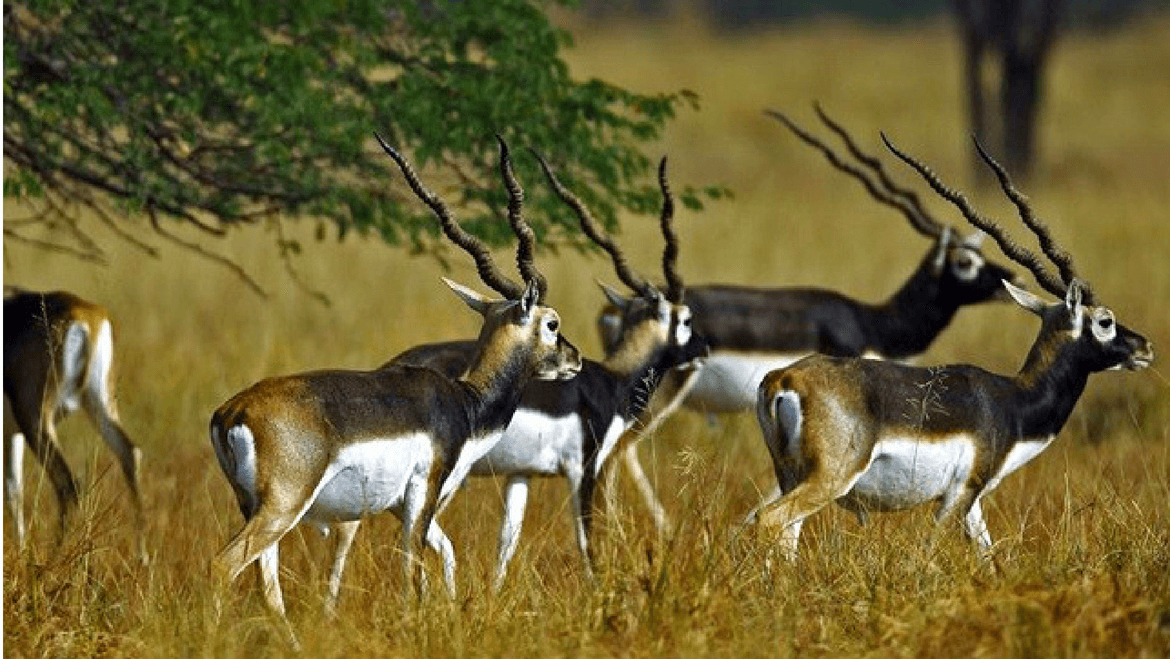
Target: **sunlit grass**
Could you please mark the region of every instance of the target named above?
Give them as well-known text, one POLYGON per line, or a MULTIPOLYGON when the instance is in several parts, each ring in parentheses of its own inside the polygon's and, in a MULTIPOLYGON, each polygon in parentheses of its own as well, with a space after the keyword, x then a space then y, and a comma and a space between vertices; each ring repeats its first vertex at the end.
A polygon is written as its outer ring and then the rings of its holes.
MULTIPOLYGON (((914 656, 1163 655, 1170 649, 1170 400, 1166 369, 1158 362, 1149 372, 1096 375, 1058 442, 984 501, 1003 573, 989 574, 956 532, 932 544, 929 510, 874 517, 864 528, 841 510, 825 510, 806 524, 801 560, 791 567, 769 556, 769 543, 735 526, 774 481, 758 431, 749 415, 714 420, 683 412, 640 448, 676 526, 661 539, 622 475, 597 520, 598 583, 586 583, 572 539, 562 482, 535 484, 523 538, 505 591, 490 595, 501 483, 480 479, 460 493, 442 521, 460 556, 460 598, 404 604, 398 559, 398 523, 388 516, 364 525, 351 556, 337 621, 320 616, 332 540, 297 530, 281 544, 286 600, 308 656, 757 656, 844 655, 914 656)), ((81 513, 59 548, 54 545, 55 503, 38 469, 28 466, 31 543, 24 556, 4 545, 4 644, 6 656, 281 656, 287 652, 265 611, 252 570, 237 582, 217 623, 207 583, 208 563, 242 522, 206 439, 206 422, 218 403, 263 376, 322 367, 368 368, 417 343, 471 335, 477 320, 444 288, 435 264, 374 243, 314 244, 297 263, 303 278, 333 299, 327 309, 297 290, 285 275, 271 236, 258 226, 218 244, 268 288, 272 299, 261 302, 226 270, 164 243, 157 261, 102 235, 113 262, 100 268, 6 244, 4 283, 70 290, 108 306, 117 319, 119 401, 126 427, 143 449, 151 566, 143 570, 133 560, 133 518, 121 476, 86 420, 70 419, 61 427, 67 453, 86 488, 81 513)), ((691 88, 704 98, 700 112, 683 112, 654 151, 669 154, 675 185, 727 184, 737 195, 698 214, 680 211, 681 268, 690 283, 823 284, 871 301, 888 296, 915 265, 929 243, 761 113, 772 106, 813 128, 812 100, 818 100, 875 152, 880 128, 959 187, 971 188, 958 81, 958 48, 946 23, 912 24, 884 30, 828 21, 726 39, 684 20, 662 25, 578 29, 573 71, 646 91, 691 88)), ((1168 18, 1110 33, 1065 38, 1053 59, 1042 124, 1039 175, 1024 191, 1122 322, 1146 334, 1160 350, 1170 343, 1170 221, 1170 112, 1168 18)), ((1005 304, 964 311, 923 361, 969 361, 1003 373, 1017 369, 1038 326, 1034 318, 1005 304)), ((570 337, 590 355, 599 354, 592 321, 602 299, 588 278, 615 279, 601 259, 545 254, 540 259, 570 337)), ((626 218, 622 240, 635 266, 654 276, 661 243, 652 218, 626 218)), ((977 204, 1016 226, 998 191, 971 190, 977 204)), ((453 278, 477 284, 467 260, 453 253, 453 278)), ((960 222, 943 204, 931 203, 942 219, 960 222)))

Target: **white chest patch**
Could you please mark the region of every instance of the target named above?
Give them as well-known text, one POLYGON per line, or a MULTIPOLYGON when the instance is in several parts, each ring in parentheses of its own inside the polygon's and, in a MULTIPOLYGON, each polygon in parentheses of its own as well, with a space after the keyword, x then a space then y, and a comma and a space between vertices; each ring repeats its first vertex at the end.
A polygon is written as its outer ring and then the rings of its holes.
POLYGON ((969 436, 957 435, 950 438, 927 442, 895 437, 884 438, 875 444, 871 461, 846 497, 874 510, 901 510, 955 494, 971 474, 975 456, 975 445, 969 436))
POLYGON ((512 474, 521 473, 551 475, 563 474, 563 465, 570 460, 579 462, 582 458, 582 439, 580 422, 578 416, 552 417, 530 409, 520 408, 514 415, 501 440, 476 462, 472 468, 472 474, 479 475, 512 474))
POLYGON ((465 442, 453 468, 441 486, 439 498, 439 506, 443 507, 457 488, 461 485, 475 464, 499 444, 504 435, 504 432, 494 432, 483 436, 470 438, 465 442))
POLYGON ((1045 450, 1054 439, 1055 434, 1045 439, 1032 441, 1021 441, 1012 446, 1001 467, 989 481, 984 492, 989 492, 995 488, 1001 480, 1021 467, 1045 450))
POLYGON ((790 365, 809 353, 785 354, 739 353, 720 351, 713 351, 699 371, 698 377, 686 400, 687 407, 706 412, 736 412, 755 408, 759 385, 769 372, 790 365))
POLYGON ((395 438, 364 441, 344 448, 339 452, 304 519, 311 522, 352 521, 367 515, 401 507, 406 487, 412 478, 427 478, 434 457, 432 443, 427 435, 419 433, 395 438))

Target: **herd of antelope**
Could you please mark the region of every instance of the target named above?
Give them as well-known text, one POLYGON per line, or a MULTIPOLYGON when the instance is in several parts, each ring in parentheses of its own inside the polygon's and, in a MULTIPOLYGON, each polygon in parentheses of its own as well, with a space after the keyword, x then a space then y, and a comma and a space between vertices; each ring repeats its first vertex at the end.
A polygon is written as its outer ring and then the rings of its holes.
MULTIPOLYGON (((427 588, 418 553, 426 545, 441 555, 446 591, 456 593, 456 553, 438 518, 468 475, 505 477, 494 587, 501 588, 519 541, 531 477, 562 476, 568 484, 571 514, 586 573, 592 576, 591 533, 595 488, 611 458, 620 454, 661 531, 671 525, 638 461, 636 443, 681 405, 709 413, 755 409, 778 485, 743 521, 773 531, 783 555, 795 560, 801 526, 806 518, 834 501, 859 516, 933 503, 938 521, 957 518, 982 557, 991 561, 993 545, 979 505, 988 491, 1051 444, 1095 371, 1146 368, 1154 359, 1151 342, 1114 320, 996 161, 975 145, 1055 271, 883 135, 883 143, 977 230, 966 237, 928 214, 914 192, 892 182, 879 159, 863 152, 845 130, 817 108, 819 119, 843 142, 852 162, 778 112, 768 112, 838 169, 859 181, 876 201, 897 209, 930 243, 919 266, 885 303, 867 304, 830 289, 685 286, 676 266, 679 249, 665 159, 660 166, 663 286, 640 274, 543 157, 533 154, 553 191, 578 217, 581 230, 608 255, 627 293, 601 285, 608 303, 597 320, 606 356, 587 360, 561 334, 558 312, 544 304, 548 285, 535 264, 535 235, 523 216, 523 196, 506 143, 499 139, 499 168, 509 198, 507 220, 517 239, 518 283, 499 270, 486 246, 462 229, 440 197, 428 190, 403 155, 377 137, 415 195, 431 210, 446 237, 472 257, 481 280, 503 298, 493 299, 455 282, 445 282, 483 320, 478 338, 417 346, 370 371, 325 370, 264 379, 232 397, 211 415, 209 434, 216 458, 238 502, 245 524, 213 560, 212 572, 221 595, 246 567, 258 560, 265 598, 293 644, 297 639, 285 617, 279 575, 279 541, 302 522, 338 535, 325 606, 334 612, 348 553, 362 519, 387 510, 401 519, 401 554, 408 597, 427 588), (918 367, 904 363, 923 353, 962 307, 1005 298, 1040 317, 1040 330, 1017 375, 1003 376, 966 364, 918 367), (984 257, 979 242, 986 234, 1056 299, 1053 303, 1025 290, 1018 276, 984 257)), ((119 459, 140 522, 139 451, 120 425, 114 392, 112 327, 105 309, 67 293, 39 293, 6 287, 4 304, 5 498, 17 543, 24 544, 22 459, 26 443, 49 476, 58 504, 60 531, 77 505, 78 487, 56 441, 55 424, 66 413, 83 406, 119 459)), ((140 533, 141 560, 149 557, 140 533)))

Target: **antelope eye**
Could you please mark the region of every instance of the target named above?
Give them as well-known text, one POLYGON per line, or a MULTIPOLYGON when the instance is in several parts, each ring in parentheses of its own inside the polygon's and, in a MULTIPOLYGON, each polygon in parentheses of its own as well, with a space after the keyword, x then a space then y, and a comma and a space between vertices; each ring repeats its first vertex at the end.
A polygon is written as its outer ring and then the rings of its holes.
POLYGON ((547 323, 547 327, 550 332, 557 332, 559 329, 559 321, 556 319, 550 319, 547 323))
POLYGON ((1114 319, 1110 317, 1105 317, 1098 320, 1098 325, 1103 329, 1108 329, 1112 327, 1114 323, 1114 319))

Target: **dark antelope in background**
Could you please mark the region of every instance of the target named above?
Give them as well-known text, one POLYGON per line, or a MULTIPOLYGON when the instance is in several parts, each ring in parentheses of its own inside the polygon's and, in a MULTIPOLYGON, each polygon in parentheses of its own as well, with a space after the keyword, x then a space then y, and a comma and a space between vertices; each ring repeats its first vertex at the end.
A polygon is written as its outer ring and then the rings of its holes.
MULTIPOLYGON (((447 237, 474 257, 481 280, 506 298, 494 301, 452 282, 447 284, 484 319, 469 368, 455 380, 429 368, 399 366, 364 372, 332 370, 265 379, 226 401, 212 416, 209 434, 221 467, 233 488, 247 523, 213 561, 220 592, 249 564, 259 558, 265 596, 295 646, 297 641, 285 617, 279 581, 278 541, 302 521, 324 528, 340 525, 340 542, 347 547, 361 518, 390 510, 402 520, 402 547, 406 589, 422 584, 421 562, 414 557, 420 536, 434 547, 441 541, 432 523, 476 461, 499 440, 519 404, 521 389, 532 379, 565 379, 576 375, 581 363, 577 350, 560 336, 558 312, 542 304, 547 285, 533 263, 534 235, 519 213, 521 191, 511 174, 506 146, 500 140, 501 170, 512 197, 508 216, 519 239, 518 262, 525 285, 515 283, 499 273, 485 245, 460 229, 441 200, 423 187, 407 161, 378 137, 416 195, 430 207, 447 237)), ((342 566, 335 563, 329 589, 336 595, 342 566)), ((453 591, 453 565, 444 565, 448 588, 453 591)))
POLYGON ((807 517, 834 501, 863 517, 867 511, 899 510, 933 501, 937 520, 958 516, 983 557, 990 557, 992 542, 979 501, 1007 476, 1047 448, 1066 422, 1092 373, 1105 370, 1146 368, 1153 360, 1152 345, 1143 337, 1116 322, 1112 310, 1098 304, 1087 282, 1077 277, 1070 255, 1058 246, 1000 166, 979 147, 980 152, 1060 276, 1053 275, 1036 255, 1012 242, 999 225, 977 213, 962 195, 946 187, 930 170, 886 141, 890 150, 916 170, 942 196, 956 206, 970 223, 991 235, 1008 257, 1031 271, 1041 286, 1061 300, 1051 304, 1005 280, 1004 285, 1016 303, 1040 317, 1041 328, 1019 372, 1010 378, 968 365, 915 368, 890 362, 817 355, 769 374, 760 388, 757 413, 782 494, 764 501, 748 518, 780 531, 783 552, 794 558, 801 526, 807 517))
POLYGON ((712 353, 685 402, 689 407, 706 412, 731 412, 752 409, 761 380, 767 372, 792 363, 810 353, 906 360, 924 353, 962 307, 1004 297, 1000 280, 1014 276, 1008 270, 985 259, 979 247, 982 233, 959 239, 958 232, 937 221, 923 208, 914 192, 898 186, 887 177, 879 160, 860 151, 847 132, 817 108, 819 118, 843 140, 852 156, 873 173, 873 180, 860 168, 846 162, 825 145, 778 112, 768 112, 806 142, 821 151, 835 167, 859 180, 875 200, 901 211, 916 231, 934 242, 916 270, 887 301, 877 304, 862 303, 835 291, 817 288, 761 288, 727 285, 688 286, 685 302, 692 308, 696 330, 708 338, 712 353))

